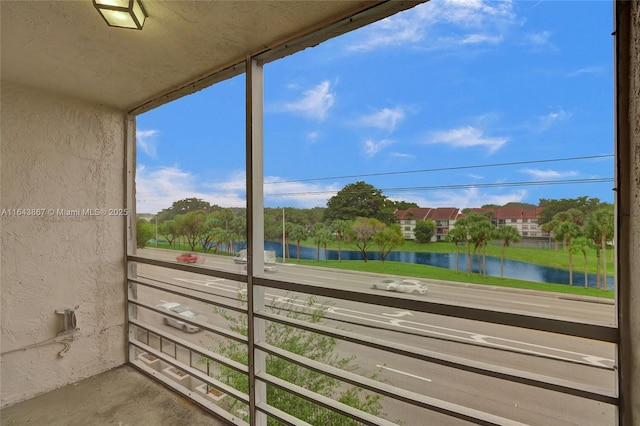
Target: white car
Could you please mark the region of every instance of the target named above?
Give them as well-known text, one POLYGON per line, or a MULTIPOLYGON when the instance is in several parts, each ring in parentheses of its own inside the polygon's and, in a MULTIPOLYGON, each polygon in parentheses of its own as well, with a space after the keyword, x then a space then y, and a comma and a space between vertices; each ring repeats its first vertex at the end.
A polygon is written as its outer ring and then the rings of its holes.
POLYGON ((406 293, 412 293, 416 292, 420 294, 425 294, 428 289, 425 284, 418 280, 410 279, 382 279, 373 283, 373 289, 383 289, 388 291, 392 291, 406 293))
MULTIPOLYGON (((177 314, 191 320, 196 320, 194 319, 202 320, 203 318, 200 312, 194 310, 187 306, 178 303, 162 301, 163 303, 156 306, 172 313, 177 314)), ((179 320, 175 318, 165 316, 163 319, 164 323, 171 326, 183 330, 181 331, 192 333, 200 330, 198 327, 179 320)))

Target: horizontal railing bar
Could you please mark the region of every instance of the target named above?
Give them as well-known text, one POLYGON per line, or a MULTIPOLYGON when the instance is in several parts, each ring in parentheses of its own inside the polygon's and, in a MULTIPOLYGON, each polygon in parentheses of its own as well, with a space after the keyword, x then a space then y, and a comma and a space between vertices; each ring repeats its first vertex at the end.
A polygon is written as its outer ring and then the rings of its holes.
POLYGON ((239 391, 238 390, 215 379, 213 379, 203 372, 198 370, 171 357, 166 354, 151 347, 139 341, 129 341, 130 344, 145 352, 149 353, 165 362, 173 367, 184 371, 221 392, 225 393, 248 404, 248 395, 239 391))
POLYGON ((247 283, 247 275, 240 274, 223 271, 199 266, 182 264, 156 259, 152 259, 138 256, 128 255, 126 260, 133 262, 140 263, 172 269, 195 273, 208 276, 217 277, 240 282, 247 283))
POLYGON ((361 303, 395 308, 482 322, 553 333, 611 343, 619 343, 618 330, 614 327, 591 324, 586 324, 565 320, 490 310, 476 307, 446 304, 424 300, 419 300, 386 296, 370 293, 308 285, 259 277, 253 277, 254 283, 265 287, 309 294, 331 298, 352 301, 361 303))
MULTIPOLYGON (((537 374, 467 359, 392 342, 370 337, 363 337, 359 334, 319 324, 315 324, 266 312, 257 312, 255 316, 262 319, 290 326, 372 348, 394 353, 412 358, 469 372, 553 391, 614 405, 618 404, 617 396, 603 390, 593 388, 577 383, 537 374)), ((336 378, 342 378, 341 373, 336 378)), ((323 369, 321 373, 327 373, 323 369)))
POLYGON ((225 420, 230 424, 244 426, 249 426, 249 423, 239 418, 235 415, 225 410, 211 401, 208 401, 204 395, 201 396, 194 392, 189 391, 185 391, 183 387, 167 376, 154 370, 140 361, 137 360, 129 363, 132 368, 136 369, 141 373, 147 375, 178 393, 189 399, 194 403, 206 410, 211 412, 225 420))
MULTIPOLYGON (((218 295, 197 290, 188 289, 166 282, 153 279, 139 277, 137 278, 129 278, 128 281, 141 285, 168 293, 180 296, 185 296, 191 299, 207 304, 238 312, 247 315, 247 309, 222 303, 213 299, 214 298, 221 298, 218 295), (202 297, 205 295, 210 296, 211 297, 202 297)), ((229 298, 232 300, 238 300, 236 299, 229 298)))
POLYGON ((377 416, 373 415, 339 402, 333 399, 314 392, 307 389, 264 372, 258 372, 257 377, 264 382, 279 388, 335 412, 367 425, 395 426, 395 423, 388 421, 377 416))
POLYGON ((256 409, 274 418, 287 425, 294 426, 313 426, 308 423, 303 421, 296 417, 282 411, 264 402, 256 403, 256 409))
MULTIPOLYGON (((404 390, 397 389, 405 394, 405 398, 397 398, 421 407, 453 417, 465 420, 476 424, 485 425, 518 426, 525 426, 522 423, 451 403, 404 390)), ((264 382, 278 387, 310 401, 369 425, 379 425, 386 426, 395 424, 384 419, 361 411, 318 394, 311 392, 304 388, 262 372, 257 372, 257 377, 264 382)))
POLYGON ((131 298, 129 298, 128 302, 133 304, 155 312, 165 316, 169 316, 183 322, 196 326, 220 336, 235 340, 244 344, 248 344, 248 340, 247 337, 241 334, 231 331, 199 321, 192 320, 170 312, 160 309, 153 305, 131 298))
POLYGON ((198 354, 207 358, 210 358, 218 363, 244 374, 248 374, 248 367, 231 359, 225 357, 205 348, 195 345, 192 343, 174 336, 168 334, 161 330, 136 319, 130 319, 129 322, 142 329, 150 332, 153 334, 160 336, 168 341, 188 349, 198 354))

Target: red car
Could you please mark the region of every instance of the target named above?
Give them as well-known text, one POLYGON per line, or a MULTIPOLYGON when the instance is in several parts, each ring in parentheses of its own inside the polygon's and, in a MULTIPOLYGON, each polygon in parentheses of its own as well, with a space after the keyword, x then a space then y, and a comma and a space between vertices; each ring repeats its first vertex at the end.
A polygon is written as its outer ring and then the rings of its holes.
POLYGON ((191 253, 183 253, 176 258, 178 262, 183 263, 196 263, 198 260, 198 256, 195 255, 191 253))

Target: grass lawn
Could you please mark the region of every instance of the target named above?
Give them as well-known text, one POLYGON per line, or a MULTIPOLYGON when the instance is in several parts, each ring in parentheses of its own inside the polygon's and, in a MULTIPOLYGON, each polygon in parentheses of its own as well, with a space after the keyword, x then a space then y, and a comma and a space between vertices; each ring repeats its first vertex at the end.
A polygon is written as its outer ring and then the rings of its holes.
POLYGON ((304 260, 288 259, 288 263, 355 271, 401 276, 405 276, 486 285, 555 292, 560 293, 601 297, 613 299, 615 292, 600 289, 588 288, 578 285, 552 284, 506 278, 502 279, 498 277, 484 277, 476 273, 467 276, 465 269, 459 272, 443 268, 399 262, 361 261, 342 261, 332 260, 326 261, 304 260))
MULTIPOLYGON (((360 261, 345 261, 339 262, 335 260, 324 261, 308 260, 300 260, 299 264, 304 265, 400 276, 407 276, 457 282, 517 288, 610 298, 614 298, 614 292, 590 288, 584 288, 579 282, 584 267, 582 254, 574 255, 574 272, 577 283, 573 286, 562 284, 551 284, 507 278, 503 279, 496 277, 483 277, 475 272, 467 277, 465 265, 461 265, 461 272, 432 266, 390 261, 382 262, 375 260, 366 262, 360 261)), ((516 247, 507 247, 505 251, 505 258, 568 270, 568 252, 562 250, 516 247)), ((456 253, 455 244, 447 242, 420 244, 407 240, 397 251, 431 252, 442 253, 456 253)), ((194 251, 186 244, 176 244, 171 248, 167 242, 158 242, 158 248, 171 249, 178 251, 185 251, 202 252, 202 247, 196 246, 194 251)), ((487 250, 487 256, 501 257, 502 246, 488 245, 487 250)), ((596 262, 595 251, 591 251, 588 255, 589 265, 589 273, 596 273, 596 262)), ((610 251, 607 252, 608 262, 607 270, 610 277, 613 272, 613 263, 610 259, 610 251)), ((358 250, 353 247, 343 243, 342 250, 358 250)), ((337 243, 334 242, 327 248, 337 250, 337 243)), ((304 246, 314 247, 313 242, 305 242, 304 246)), ((286 260, 289 263, 298 263, 295 258, 286 260)), ((459 252, 466 253, 466 248, 462 245, 459 252)))

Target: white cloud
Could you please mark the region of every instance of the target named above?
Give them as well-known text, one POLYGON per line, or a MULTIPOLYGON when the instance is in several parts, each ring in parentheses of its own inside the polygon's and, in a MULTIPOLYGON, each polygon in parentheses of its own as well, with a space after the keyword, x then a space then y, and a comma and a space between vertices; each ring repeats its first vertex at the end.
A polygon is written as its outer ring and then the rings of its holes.
POLYGON ((543 32, 533 33, 526 35, 526 39, 528 42, 530 44, 537 47, 555 47, 551 41, 551 33, 548 31, 541 31, 543 32))
POLYGON ((137 150, 142 152, 151 158, 156 158, 157 153, 156 146, 156 137, 159 132, 156 130, 136 130, 136 142, 137 150))
POLYGON ((558 108, 558 109, 538 118, 539 124, 539 131, 544 131, 548 129, 552 126, 557 123, 565 120, 572 116, 571 114, 566 112, 562 108, 558 108))
POLYGON ((428 39, 429 48, 435 49, 442 48, 448 48, 453 45, 485 43, 497 43, 503 39, 502 32, 515 23, 515 15, 511 1, 496 2, 480 0, 432 0, 368 26, 356 33, 357 39, 346 48, 351 51, 369 51, 381 47, 417 44, 424 42, 428 39), (452 32, 457 36, 451 37, 452 32), (446 39, 446 43, 439 42, 446 39))
POLYGON ((362 117, 357 120, 357 124, 366 127, 374 127, 392 132, 395 128, 397 124, 403 120, 405 116, 405 112, 402 107, 396 107, 394 108, 384 108, 371 114, 362 117))
POLYGON ((508 139, 503 137, 488 137, 484 135, 482 130, 471 126, 465 126, 465 127, 433 132, 428 143, 440 143, 449 145, 453 147, 459 147, 463 148, 480 146, 489 148, 490 154, 500 149, 504 144, 508 142, 508 139))
POLYGON ((299 114, 305 117, 321 121, 326 119, 329 111, 335 102, 336 95, 330 82, 325 80, 314 87, 305 91, 300 99, 296 101, 284 104, 280 109, 283 111, 299 114))
POLYGON ((510 202, 524 202, 527 194, 527 190, 521 189, 505 193, 495 194, 488 192, 478 190, 478 188, 473 187, 465 190, 451 191, 436 191, 409 193, 411 192, 402 193, 389 198, 399 201, 403 201, 414 202, 421 207, 456 207, 460 209, 479 207, 486 204, 492 204, 503 205, 510 202))
POLYGON ((228 207, 236 207, 245 206, 244 185, 237 185, 238 178, 234 177, 230 181, 214 185, 200 182, 197 176, 176 166, 151 169, 139 164, 136 173, 136 196, 137 200, 136 211, 140 213, 155 213, 171 206, 174 201, 193 197, 202 199, 210 203, 228 207), (215 188, 207 192, 206 187, 215 188))
POLYGON ((274 206, 282 206, 302 208, 325 207, 329 198, 337 194, 343 187, 336 184, 316 184, 305 182, 300 182, 288 181, 280 177, 265 177, 264 194, 265 192, 265 205, 274 206))
POLYGON ((364 141, 364 148, 365 154, 369 157, 373 157, 379 152, 387 146, 394 142, 391 140, 386 139, 378 141, 370 140, 364 141))
POLYGON ((307 140, 312 144, 316 142, 319 136, 319 133, 316 131, 312 132, 309 132, 307 135, 307 140))
POLYGON ((389 154, 390 157, 401 158, 416 158, 416 156, 415 155, 397 152, 393 152, 389 154))
POLYGON ((574 77, 584 75, 600 75, 605 73, 606 72, 606 68, 602 66, 592 66, 590 67, 586 67, 580 68, 569 73, 568 76, 570 77, 574 77))
POLYGON ((547 170, 535 169, 522 169, 521 172, 527 174, 532 178, 536 180, 548 180, 561 179, 561 178, 577 176, 579 172, 573 171, 560 171, 548 169, 547 170))

